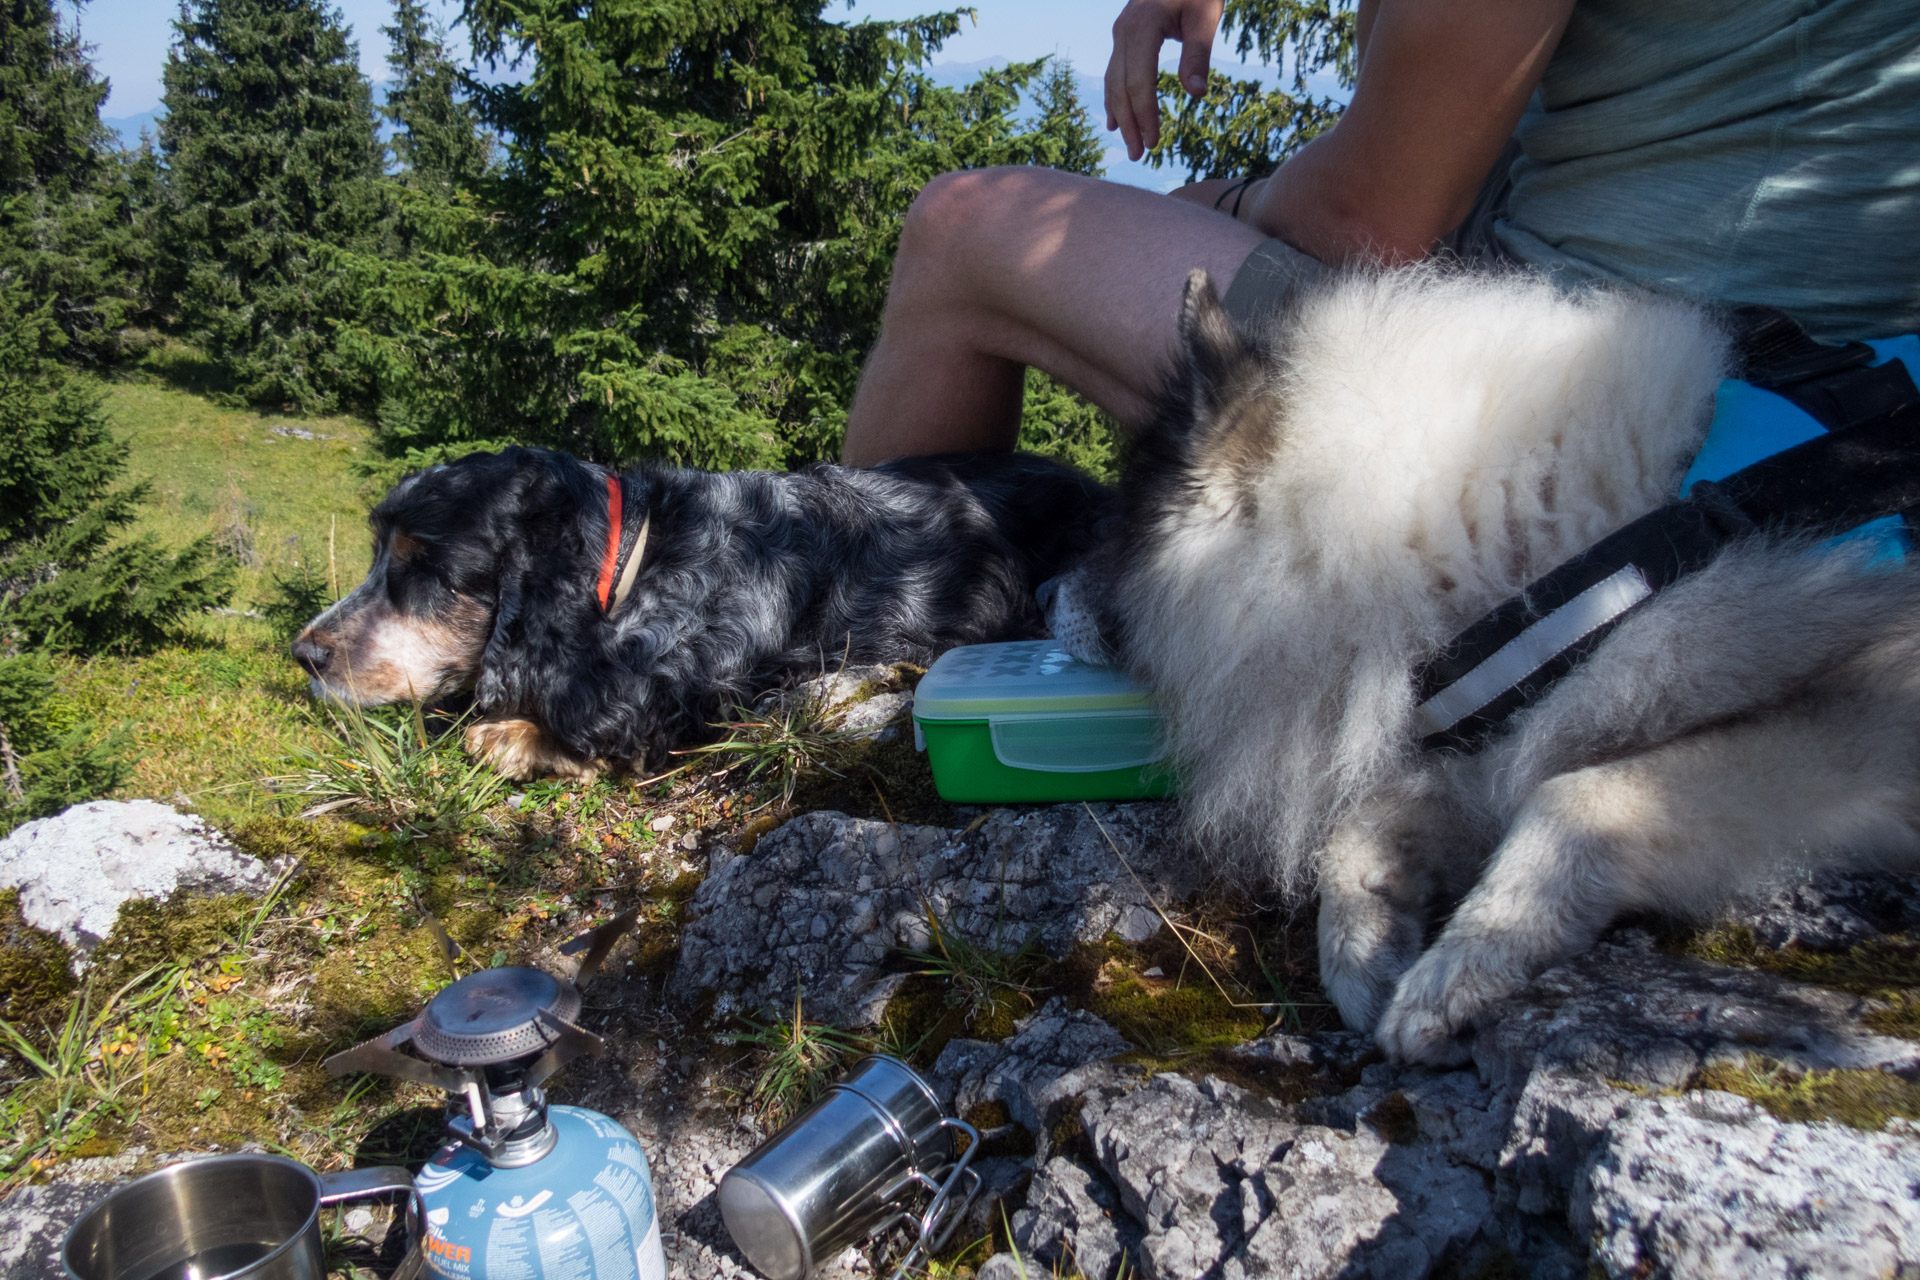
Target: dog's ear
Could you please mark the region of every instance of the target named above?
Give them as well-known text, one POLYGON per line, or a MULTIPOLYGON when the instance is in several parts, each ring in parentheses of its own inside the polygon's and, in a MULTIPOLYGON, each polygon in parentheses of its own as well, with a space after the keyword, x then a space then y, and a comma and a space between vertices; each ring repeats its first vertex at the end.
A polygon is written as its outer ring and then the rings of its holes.
POLYGON ((529 455, 513 477, 513 498, 503 503, 498 522, 502 538, 499 592, 493 627, 475 684, 476 700, 489 712, 530 716, 582 756, 604 754, 597 744, 582 740, 596 737, 611 714, 608 703, 614 681, 605 621, 594 589, 605 537, 605 487, 600 472, 564 455, 529 455))
POLYGON ((1179 335, 1192 392, 1201 403, 1195 407, 1213 408, 1224 398, 1235 378, 1245 369, 1252 345, 1239 333, 1219 297, 1207 272, 1196 268, 1186 279, 1179 321, 1179 335))

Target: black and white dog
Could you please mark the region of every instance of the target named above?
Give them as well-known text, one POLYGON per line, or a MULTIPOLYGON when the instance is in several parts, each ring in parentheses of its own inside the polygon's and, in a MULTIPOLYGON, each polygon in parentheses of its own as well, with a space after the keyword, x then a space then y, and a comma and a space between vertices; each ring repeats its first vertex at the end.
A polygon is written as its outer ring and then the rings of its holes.
POLYGON ((468 730, 468 747, 514 778, 553 774, 577 777, 657 763, 664 750, 698 739, 734 703, 835 662, 924 662, 950 646, 1042 634, 1034 587, 1079 561, 1111 503, 1109 491, 1070 467, 1024 454, 909 459, 866 470, 818 464, 793 473, 708 473, 650 464, 618 476, 561 453, 512 447, 429 469, 402 480, 373 511, 374 561, 365 582, 306 626, 292 648, 318 696, 364 705, 439 697, 470 688, 483 717, 468 730))

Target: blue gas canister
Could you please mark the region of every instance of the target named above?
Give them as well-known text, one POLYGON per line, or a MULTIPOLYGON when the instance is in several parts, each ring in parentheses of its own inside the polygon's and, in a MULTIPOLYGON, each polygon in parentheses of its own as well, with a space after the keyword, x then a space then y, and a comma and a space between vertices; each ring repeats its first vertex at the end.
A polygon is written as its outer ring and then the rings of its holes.
POLYGON ((465 976, 438 993, 419 1016, 386 1034, 326 1060, 328 1073, 373 1072, 443 1088, 456 1097, 447 1126, 452 1136, 414 1179, 423 1203, 425 1269, 444 1280, 666 1280, 662 1238, 646 1155, 630 1133, 615 1120, 587 1109, 549 1104, 540 1086, 575 1056, 604 1052, 603 1040, 577 1024, 583 987, 613 939, 588 935, 592 948, 573 982, 525 967, 494 968, 465 976))
POLYGON ((428 1272, 454 1280, 503 1280, 569 1277, 597 1280, 664 1280, 665 1266, 648 1165, 641 1148, 622 1126, 597 1112, 555 1104, 547 1109, 555 1144, 546 1156, 519 1167, 501 1167, 460 1140, 444 1146, 415 1178, 425 1209, 425 1261, 428 1272))

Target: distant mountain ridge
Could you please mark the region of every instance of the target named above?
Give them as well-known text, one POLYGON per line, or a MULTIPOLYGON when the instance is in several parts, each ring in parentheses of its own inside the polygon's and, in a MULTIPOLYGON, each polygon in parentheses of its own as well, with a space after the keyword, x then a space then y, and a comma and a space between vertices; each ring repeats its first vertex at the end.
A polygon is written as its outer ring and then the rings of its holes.
POLYGON ((157 145, 158 123, 165 113, 162 108, 157 108, 135 115, 111 118, 102 117, 102 123, 115 132, 121 145, 129 149, 137 147, 143 129, 153 136, 157 145))

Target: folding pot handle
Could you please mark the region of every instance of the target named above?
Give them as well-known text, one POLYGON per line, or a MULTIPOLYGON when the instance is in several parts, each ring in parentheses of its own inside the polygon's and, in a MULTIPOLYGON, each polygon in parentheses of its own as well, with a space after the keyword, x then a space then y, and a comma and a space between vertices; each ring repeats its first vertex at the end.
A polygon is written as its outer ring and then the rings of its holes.
POLYGON ((320 1174, 321 1189, 320 1206, 329 1206, 402 1191, 408 1196, 407 1219, 409 1246, 407 1256, 389 1280, 410 1280, 420 1272, 423 1256, 424 1205, 412 1176, 403 1168, 391 1166, 378 1166, 320 1174))
POLYGON ((967 1148, 938 1183, 916 1170, 910 1177, 935 1192, 925 1211, 917 1219, 917 1239, 893 1274, 891 1280, 901 1280, 920 1257, 929 1256, 943 1247, 981 1184, 980 1174, 969 1167, 980 1148, 981 1138, 977 1130, 965 1121, 943 1116, 939 1125, 964 1134, 970 1140, 967 1148), (964 1194, 954 1198, 963 1178, 971 1179, 964 1194))

